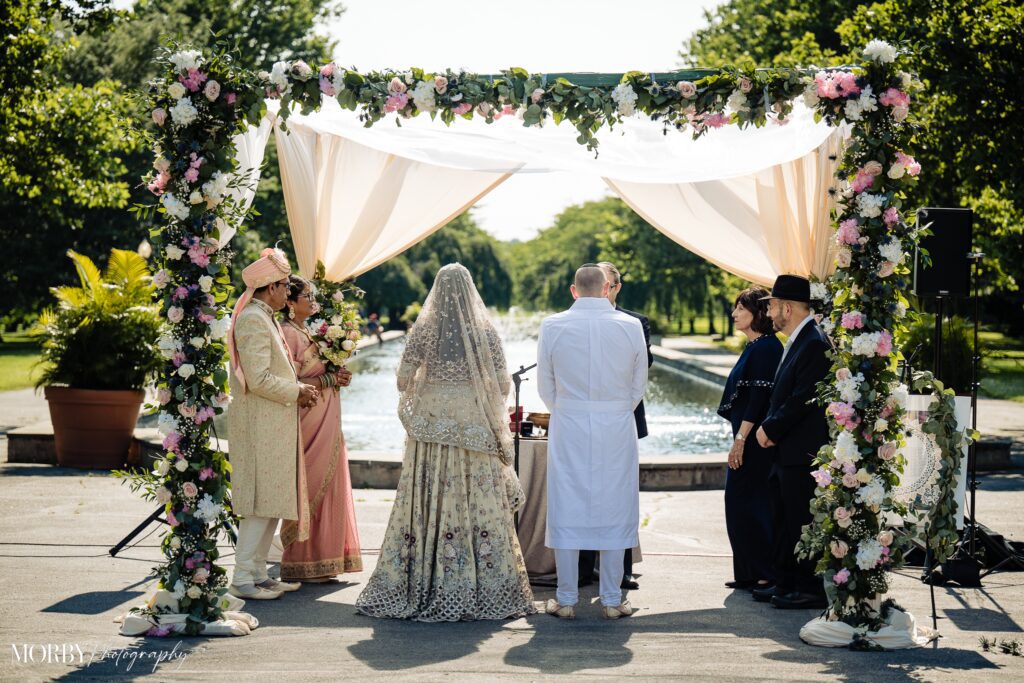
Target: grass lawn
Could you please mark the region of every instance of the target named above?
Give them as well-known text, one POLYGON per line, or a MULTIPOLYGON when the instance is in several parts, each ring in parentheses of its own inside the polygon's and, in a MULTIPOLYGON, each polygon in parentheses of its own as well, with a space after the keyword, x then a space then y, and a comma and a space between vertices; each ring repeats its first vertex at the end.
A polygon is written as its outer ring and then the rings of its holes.
POLYGON ((982 350, 982 361, 983 369, 981 385, 981 394, 987 397, 1011 400, 1024 403, 1024 342, 999 333, 985 331, 980 333, 980 343, 982 350))
POLYGON ((0 345, 0 391, 7 391, 32 387, 40 369, 37 364, 40 358, 38 347, 23 334, 13 333, 4 335, 4 340, 0 345))

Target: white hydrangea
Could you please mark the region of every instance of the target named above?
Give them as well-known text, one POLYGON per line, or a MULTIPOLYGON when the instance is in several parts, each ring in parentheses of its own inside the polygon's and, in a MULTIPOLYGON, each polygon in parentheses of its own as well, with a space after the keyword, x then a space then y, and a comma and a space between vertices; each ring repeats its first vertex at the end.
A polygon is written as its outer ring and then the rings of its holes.
POLYGON ((864 381, 864 377, 862 373, 858 373, 850 378, 836 381, 836 387, 842 401, 849 403, 856 403, 861 397, 859 390, 860 384, 864 381))
POLYGON ((730 110, 738 112, 746 112, 751 110, 747 102, 747 95, 738 89, 734 89, 727 101, 727 106, 730 110))
POLYGON ((179 71, 183 73, 191 69, 198 69, 202 62, 201 52, 197 50, 178 51, 170 56, 169 60, 175 67, 179 71))
POLYGON ((899 383, 891 386, 890 393, 891 398, 900 408, 905 409, 909 398, 909 389, 905 384, 899 383))
POLYGON ((880 40, 872 40, 866 46, 863 53, 865 58, 880 63, 889 63, 894 62, 898 54, 897 48, 887 42, 880 40))
POLYGON ((433 111, 436 107, 435 87, 433 81, 420 80, 410 92, 411 98, 419 111, 429 112, 433 111))
POLYGON ((185 597, 187 589, 182 581, 178 580, 174 585, 173 589, 171 593, 175 599, 179 601, 185 597))
POLYGON ((882 545, 874 538, 864 540, 859 543, 856 558, 856 562, 858 567, 863 570, 868 570, 874 568, 878 563, 882 556, 882 545))
POLYGON ((280 93, 285 94, 289 92, 290 88, 290 84, 288 77, 289 64, 284 61, 278 61, 273 66, 269 78, 270 82, 275 86, 280 93))
POLYGON ((203 184, 202 190, 208 201, 213 203, 214 206, 221 201, 228 188, 229 178, 228 174, 217 171, 210 178, 207 182, 203 184))
POLYGON ((823 302, 828 300, 828 289, 824 282, 812 282, 810 285, 810 294, 812 299, 814 300, 823 302))
POLYGON ((846 100, 844 107, 844 116, 849 121, 859 121, 862 117, 862 112, 859 100, 855 99, 846 100))
MULTIPOLYGON (((161 198, 161 202, 165 209, 167 214, 179 220, 185 220, 189 214, 189 206, 171 193, 165 193, 161 198)), ((168 247, 166 251, 170 251, 171 247, 168 247)), ((181 257, 179 256, 173 260, 181 257)))
POLYGON ((612 99, 616 104, 618 112, 621 116, 631 116, 636 113, 635 106, 637 95, 630 83, 619 83, 612 92, 612 99))
POLYGON ((160 434, 165 436, 170 433, 178 431, 179 423, 176 416, 166 411, 161 411, 159 414, 157 427, 160 434))
POLYGON ((872 218, 881 215, 885 199, 884 195, 875 194, 864 192, 857 196, 856 202, 858 213, 865 218, 872 218))
POLYGON ((857 495, 857 501, 869 506, 879 506, 884 502, 885 496, 885 489, 882 480, 877 476, 872 476, 872 480, 858 490, 857 495))
POLYGON ((833 451, 834 459, 841 465, 847 463, 855 463, 859 461, 861 457, 855 438, 851 432, 843 429, 837 437, 836 444, 833 451))
POLYGON ((888 242, 879 245, 879 252, 883 259, 894 263, 898 263, 902 260, 904 253, 900 240, 893 236, 888 242))
POLYGON ((215 503, 209 494, 205 494, 198 504, 196 511, 195 516, 209 524, 215 522, 219 519, 222 509, 221 505, 215 503))
POLYGON ((209 323, 210 333, 211 338, 218 340, 226 337, 231 325, 231 320, 230 316, 224 316, 224 317, 214 320, 209 323))
POLYGON ((859 96, 858 101, 859 108, 863 112, 872 112, 877 110, 877 100, 874 95, 870 85, 865 85, 859 96))
POLYGON ((869 357, 876 355, 880 334, 878 331, 871 333, 864 333, 854 336, 851 343, 851 352, 855 355, 859 355, 869 357))
POLYGON ((197 119, 198 115, 198 111, 192 103, 190 97, 182 97, 170 110, 170 114, 175 124, 182 127, 189 125, 197 119))

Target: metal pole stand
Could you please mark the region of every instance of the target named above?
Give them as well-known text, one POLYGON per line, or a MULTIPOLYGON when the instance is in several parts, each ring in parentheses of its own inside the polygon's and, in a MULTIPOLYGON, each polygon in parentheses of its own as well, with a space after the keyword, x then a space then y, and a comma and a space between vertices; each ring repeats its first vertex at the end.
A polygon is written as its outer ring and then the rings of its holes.
POLYGON ((155 521, 160 521, 162 524, 167 522, 160 517, 164 511, 164 506, 161 506, 155 511, 127 535, 108 551, 112 558, 127 545, 148 526, 155 521))

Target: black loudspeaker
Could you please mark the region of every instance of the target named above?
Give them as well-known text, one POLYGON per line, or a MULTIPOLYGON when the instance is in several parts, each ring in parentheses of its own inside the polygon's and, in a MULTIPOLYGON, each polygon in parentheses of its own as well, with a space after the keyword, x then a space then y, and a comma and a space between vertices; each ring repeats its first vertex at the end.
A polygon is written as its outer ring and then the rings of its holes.
POLYGON ((973 213, 972 209, 927 207, 917 210, 917 225, 928 226, 933 234, 920 239, 918 249, 915 253, 913 277, 913 293, 920 297, 945 296, 969 296, 971 275, 968 254, 972 249, 973 213), (922 262, 920 251, 922 248, 929 253, 931 264, 926 267, 922 262))

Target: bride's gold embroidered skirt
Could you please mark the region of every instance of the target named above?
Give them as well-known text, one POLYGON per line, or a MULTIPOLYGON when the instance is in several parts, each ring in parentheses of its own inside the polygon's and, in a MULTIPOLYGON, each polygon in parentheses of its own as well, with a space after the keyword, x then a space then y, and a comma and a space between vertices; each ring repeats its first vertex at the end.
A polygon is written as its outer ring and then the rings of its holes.
POLYGON ((427 622, 509 618, 534 612, 533 597, 513 520, 514 512, 522 505, 523 491, 513 471, 494 456, 451 446, 407 439, 403 468, 385 538, 373 575, 355 603, 358 611, 369 616, 411 619, 427 622))

